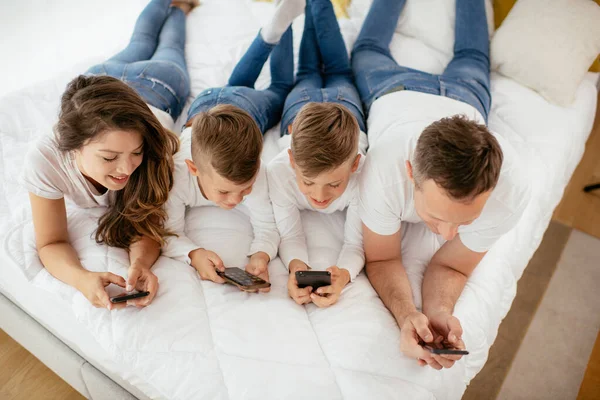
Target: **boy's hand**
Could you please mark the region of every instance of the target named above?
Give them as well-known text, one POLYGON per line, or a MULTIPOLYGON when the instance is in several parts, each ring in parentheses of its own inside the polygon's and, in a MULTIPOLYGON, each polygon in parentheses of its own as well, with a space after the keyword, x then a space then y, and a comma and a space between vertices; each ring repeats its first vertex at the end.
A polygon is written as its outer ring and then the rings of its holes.
POLYGON ((225 268, 221 259, 216 253, 201 248, 190 252, 189 256, 191 260, 191 264, 198 272, 202 280, 209 280, 213 282, 222 284, 226 281, 218 275, 216 271, 224 271, 225 268))
MULTIPOLYGON (((265 281, 269 282, 268 264, 269 264, 270 258, 265 252, 257 252, 251 256, 249 262, 245 268, 246 272, 259 277, 265 281)), ((270 287, 257 290, 262 293, 270 292, 270 287)))
POLYGON ((311 302, 311 295, 312 287, 300 288, 299 289, 295 274, 298 271, 306 271, 310 268, 303 262, 299 260, 295 259, 290 262, 289 267, 290 272, 288 282, 288 293, 295 302, 300 305, 306 304, 311 302))
POLYGON ((315 292, 310 294, 310 297, 313 303, 319 307, 328 307, 336 303, 338 300, 344 287, 350 282, 350 275, 347 269, 341 269, 336 266, 333 266, 327 269, 331 274, 332 285, 318 288, 315 292))

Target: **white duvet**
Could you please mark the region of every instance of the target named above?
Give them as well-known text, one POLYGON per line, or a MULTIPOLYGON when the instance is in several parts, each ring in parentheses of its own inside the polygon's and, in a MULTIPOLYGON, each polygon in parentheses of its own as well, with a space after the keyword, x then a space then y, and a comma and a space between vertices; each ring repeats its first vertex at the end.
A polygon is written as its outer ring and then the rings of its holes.
MULTIPOLYGON (((580 85, 575 104, 569 108, 553 107, 535 93, 498 74, 492 77, 493 104, 489 126, 514 144, 525 162, 525 172, 531 176, 533 198, 518 226, 497 243, 472 275, 454 311, 464 326, 464 340, 470 353, 449 370, 439 371, 418 367, 416 361, 402 356, 399 350, 399 328, 363 274, 346 288, 339 303, 328 309, 298 306, 286 295, 287 272, 278 258, 269 265, 273 287, 268 295, 249 295, 231 287, 201 281, 192 267, 161 256, 153 270, 160 279, 160 292, 149 308, 114 311, 93 308, 81 294, 54 279, 43 269, 36 254, 26 192, 19 185, 19 174, 28 145, 41 134, 48 134, 56 118, 59 97, 67 81, 86 66, 53 80, 0 99, 0 238, 3 244, 3 259, 10 259, 16 267, 35 285, 60 296, 82 326, 90 332, 122 378, 135 384, 150 397, 181 399, 265 399, 312 398, 343 399, 458 399, 484 364, 502 318, 506 315, 516 292, 516 283, 539 243, 572 172, 580 158, 593 121, 597 93, 591 76, 580 85)), ((194 96, 207 87, 223 85, 233 67, 255 35, 261 21, 271 13, 271 5, 243 0, 207 0, 189 16, 187 54, 194 96)), ((450 0, 410 1, 392 45, 394 54, 403 64, 432 72, 441 72, 451 56, 454 2, 450 0)), ((242 266, 253 234, 248 221, 240 212, 201 207, 187 212, 188 237, 219 253, 227 266, 242 266)), ((127 252, 95 244, 91 238, 100 210, 70 210, 69 235, 84 265, 91 270, 126 274, 127 252)), ((305 212, 303 218, 312 264, 324 267, 334 264, 343 240, 343 214, 321 215, 305 212)), ((403 258, 418 301, 424 267, 439 245, 439 239, 420 225, 409 225, 403 236, 403 258)), ((370 1, 354 0, 350 12, 352 19, 340 21, 349 46, 354 41, 370 1)), ((267 134, 264 157, 267 161, 278 152, 276 128, 267 134)), ((300 42, 302 20, 295 25, 295 44, 300 42)), ((267 68, 258 82, 264 88, 269 80, 267 68)), ((133 23, 140 8, 131 11, 133 23)))

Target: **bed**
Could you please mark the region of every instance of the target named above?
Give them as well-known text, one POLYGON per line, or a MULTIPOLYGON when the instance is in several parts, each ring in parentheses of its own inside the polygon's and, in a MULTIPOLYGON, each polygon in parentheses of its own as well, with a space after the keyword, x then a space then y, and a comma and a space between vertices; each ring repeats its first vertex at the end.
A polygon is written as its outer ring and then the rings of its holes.
MULTIPOLYGON (((35 251, 27 194, 18 184, 26 149, 39 135, 48 134, 56 118, 60 94, 68 80, 124 45, 144 1, 124 4, 113 0, 104 2, 102 14, 119 14, 107 38, 120 38, 111 46, 101 39, 107 27, 91 22, 81 34, 99 47, 82 46, 87 61, 62 66, 66 69, 51 79, 0 98, 0 326, 85 396, 92 399, 162 398, 169 399, 284 399, 302 398, 359 399, 367 398, 458 399, 485 363, 500 324, 516 295, 516 284, 539 243, 573 171, 581 157, 595 116, 598 76, 590 73, 579 88, 575 103, 567 109, 551 105, 534 92, 503 76, 492 75, 493 104, 488 126, 511 142, 525 161, 532 188, 532 199, 519 225, 496 244, 470 278, 454 310, 464 327, 464 342, 471 353, 449 370, 437 371, 419 366, 399 352, 399 329, 363 273, 346 289, 338 305, 327 309, 297 306, 286 294, 287 272, 278 258, 269 265, 273 287, 269 295, 248 295, 233 288, 201 281, 190 267, 162 256, 153 269, 160 281, 160 290, 151 307, 141 310, 129 309, 111 312, 92 308, 81 294, 51 277, 41 265, 35 251)), ((187 54, 192 81, 192 97, 207 87, 222 85, 272 9, 271 4, 246 0, 206 0, 188 17, 187 54)), ((393 55, 408 66, 439 73, 452 55, 453 1, 434 0, 438 12, 425 14, 422 6, 410 2, 392 43, 393 55)), ((186 216, 188 236, 219 253, 228 266, 242 266, 252 235, 251 226, 242 214, 214 209, 191 209, 186 216)), ((99 212, 69 209, 69 235, 87 269, 126 274, 127 258, 125 251, 98 245, 90 238, 99 212)), ((313 266, 332 265, 342 244, 343 214, 321 215, 305 212, 303 218, 313 266)), ((403 256, 412 284, 418 287, 425 265, 440 243, 422 224, 408 226, 403 233, 403 256)), ((339 21, 349 48, 356 37, 370 1, 354 0, 348 12, 350 18, 339 21)), ((265 136, 264 161, 273 158, 280 148, 276 127, 265 136)), ((301 37, 302 17, 294 24, 296 51, 301 37)), ((265 87, 269 81, 268 68, 264 69, 256 86, 265 87)), ((77 6, 93 13, 95 4, 77 6)))

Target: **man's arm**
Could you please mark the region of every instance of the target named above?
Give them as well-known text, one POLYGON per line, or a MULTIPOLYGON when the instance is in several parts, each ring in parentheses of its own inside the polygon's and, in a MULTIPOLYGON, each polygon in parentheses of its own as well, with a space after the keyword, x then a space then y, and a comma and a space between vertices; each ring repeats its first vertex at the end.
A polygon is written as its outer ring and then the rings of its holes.
POLYGON ((408 278, 402 263, 401 252, 401 230, 391 235, 380 235, 373 232, 363 222, 363 237, 366 262, 366 273, 372 285, 385 305, 390 311, 401 328, 407 316, 416 310, 412 297, 412 292, 408 278))
POLYGON ((438 313, 452 314, 456 303, 464 287, 469 276, 485 255, 485 252, 479 253, 472 251, 465 246, 460 239, 460 235, 457 235, 454 239, 446 243, 436 252, 427 268, 425 272, 422 289, 423 303, 423 312, 430 318, 438 313))

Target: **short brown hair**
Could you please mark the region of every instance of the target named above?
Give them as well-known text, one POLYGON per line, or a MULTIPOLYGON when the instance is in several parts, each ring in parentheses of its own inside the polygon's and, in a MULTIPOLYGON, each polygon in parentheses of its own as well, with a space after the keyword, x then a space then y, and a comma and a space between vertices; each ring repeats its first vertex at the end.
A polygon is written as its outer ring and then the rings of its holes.
POLYGON ((458 115, 452 117, 444 118, 431 124, 423 131, 418 140, 414 157, 413 173, 417 187, 426 180, 431 179, 454 199, 470 201, 476 196, 494 188, 498 181, 503 160, 503 153, 498 142, 485 126, 470 120, 465 116, 458 115))
POLYGON ((192 150, 192 158, 198 169, 209 162, 220 176, 236 184, 242 184, 251 180, 257 173, 260 166, 260 159, 263 143, 262 135, 256 122, 247 112, 236 106, 223 104, 201 113, 196 116, 193 121, 191 142, 192 150))
POLYGON ((352 157, 357 155, 360 129, 357 120, 347 108, 335 103, 308 103, 299 111, 292 125, 291 151, 295 162, 306 177, 314 177, 323 172, 337 168, 352 157))

